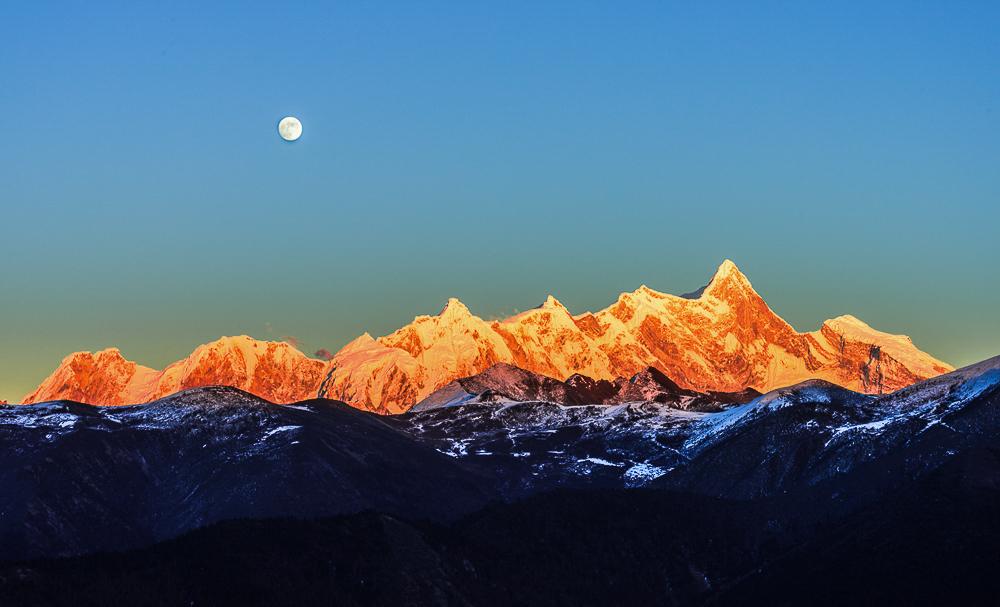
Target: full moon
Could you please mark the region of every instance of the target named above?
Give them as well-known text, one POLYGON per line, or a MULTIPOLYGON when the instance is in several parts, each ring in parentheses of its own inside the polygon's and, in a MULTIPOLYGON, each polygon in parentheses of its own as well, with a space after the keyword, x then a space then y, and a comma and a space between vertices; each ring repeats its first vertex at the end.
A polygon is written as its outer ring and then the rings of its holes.
POLYGON ((302 135, 302 124, 296 117, 288 116, 281 119, 278 125, 278 131, 281 137, 287 141, 295 141, 302 135))

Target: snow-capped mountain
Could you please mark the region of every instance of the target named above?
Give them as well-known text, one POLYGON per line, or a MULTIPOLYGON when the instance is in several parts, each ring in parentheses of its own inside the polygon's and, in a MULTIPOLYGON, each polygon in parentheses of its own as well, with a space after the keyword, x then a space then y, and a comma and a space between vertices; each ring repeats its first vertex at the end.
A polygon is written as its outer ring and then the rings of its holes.
POLYGON ((241 389, 273 402, 286 403, 306 399, 314 395, 324 375, 325 362, 307 357, 288 343, 258 341, 246 336, 222 337, 213 342, 199 346, 191 355, 158 371, 126 360, 115 347, 95 353, 79 352, 67 356, 59 367, 33 392, 24 398, 24 404, 60 399, 102 405, 124 405, 148 402, 184 389, 212 385, 223 385, 241 389))
POLYGON ((576 374, 607 381, 631 377, 649 368, 657 369, 682 388, 702 392, 738 392, 748 388, 763 392, 809 379, 823 379, 855 391, 874 394, 885 393, 951 370, 950 366, 917 349, 908 337, 879 332, 851 315, 825 321, 819 330, 800 334, 772 311, 734 264, 727 259, 703 289, 678 297, 644 287, 621 295, 614 304, 598 312, 574 315, 551 296, 539 307, 500 321, 488 322, 472 314, 462 302, 452 298, 437 316, 417 316, 412 323, 377 339, 365 334, 348 344, 328 362, 311 359, 286 344, 256 341, 247 337, 225 338, 198 348, 192 355, 158 372, 126 360, 115 350, 72 354, 39 388, 23 399, 27 403, 64 398, 99 404, 146 402, 179 389, 210 384, 233 385, 278 403, 318 396, 343 400, 357 407, 381 413, 401 413, 453 381, 480 373, 501 362, 562 381, 576 374))

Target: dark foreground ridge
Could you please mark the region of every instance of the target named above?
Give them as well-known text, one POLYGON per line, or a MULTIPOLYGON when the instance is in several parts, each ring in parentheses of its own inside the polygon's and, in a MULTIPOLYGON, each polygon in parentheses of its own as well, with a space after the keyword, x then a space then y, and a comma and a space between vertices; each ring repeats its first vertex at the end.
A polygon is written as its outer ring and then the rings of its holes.
POLYGON ((310 521, 282 519, 224 522, 149 548, 128 552, 0 566, 0 604, 101 605, 333 605, 560 605, 605 604, 699 605, 988 604, 1000 589, 996 548, 1000 539, 1000 489, 977 486, 985 474, 1000 479, 999 453, 990 450, 962 456, 927 478, 845 517, 812 523, 795 516, 796 500, 734 501, 652 490, 556 491, 511 504, 497 505, 448 525, 409 520, 372 512, 310 521))
POLYGON ((709 412, 682 408, 688 400, 581 406, 491 398, 384 419, 323 399, 281 407, 229 388, 198 389, 142 406, 103 408, 64 402, 0 408, 0 484, 0 604, 249 604, 781 604, 865 602, 986 603, 998 587, 996 546, 1000 531, 1000 357, 881 397, 860 395, 823 382, 808 382, 744 402, 723 402, 709 412))

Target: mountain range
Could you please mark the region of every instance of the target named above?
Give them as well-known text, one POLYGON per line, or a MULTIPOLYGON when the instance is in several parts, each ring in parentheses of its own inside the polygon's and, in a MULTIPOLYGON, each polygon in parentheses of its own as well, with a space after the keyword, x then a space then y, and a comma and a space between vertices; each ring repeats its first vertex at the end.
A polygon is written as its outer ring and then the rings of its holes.
POLYGON ((374 510, 388 514, 446 521, 480 509, 492 500, 508 501, 560 488, 657 488, 728 499, 747 500, 806 490, 866 469, 865 482, 839 494, 833 502, 849 508, 884 484, 886 475, 913 478, 937 467, 960 451, 992 445, 1000 423, 996 406, 1000 388, 1000 356, 881 396, 857 393, 818 379, 765 393, 692 393, 653 371, 640 373, 618 387, 648 398, 615 404, 563 404, 581 397, 571 386, 516 368, 498 367, 459 382, 473 398, 423 404, 410 413, 382 416, 319 398, 279 406, 232 387, 191 388, 144 405, 101 407, 66 401, 0 407, 0 455, 7 464, 0 472, 0 533, 7 555, 38 556, 131 548, 222 520, 293 515, 306 517, 374 510))
POLYGON ((0 604, 69 604, 83 595, 92 604, 215 604, 238 595, 253 604, 368 604, 561 604, 639 602, 654 604, 850 604, 982 602, 992 593, 999 500, 1000 362, 998 357, 885 394, 864 394, 816 379, 764 393, 699 393, 680 386, 653 368, 617 382, 557 380, 504 364, 453 382, 405 414, 382 416, 320 398, 279 406, 232 387, 193 388, 139 406, 99 407, 67 401, 0 407, 0 547, 0 604), (565 404, 599 399, 608 404, 565 404))
POLYGON ((487 321, 472 314, 458 299, 450 299, 438 316, 417 316, 412 323, 377 339, 366 333, 349 343, 327 361, 310 358, 287 343, 259 341, 247 336, 225 337, 195 349, 189 356, 157 371, 128 360, 116 349, 73 353, 22 402, 32 403, 64 399, 93 404, 118 405, 149 402, 186 389, 210 385, 234 386, 272 402, 287 403, 316 397, 341 400, 359 408, 383 414, 402 413, 460 378, 470 377, 503 363, 560 381, 578 376, 597 382, 620 382, 653 368, 683 389, 701 392, 737 393, 749 389, 764 392, 810 379, 822 379, 857 392, 873 394, 886 393, 952 370, 951 366, 919 350, 908 337, 879 332, 850 314, 827 320, 816 331, 800 333, 772 311, 733 262, 726 259, 705 287, 679 297, 643 287, 620 295, 613 304, 598 312, 574 315, 551 295, 538 307, 500 321, 487 321))

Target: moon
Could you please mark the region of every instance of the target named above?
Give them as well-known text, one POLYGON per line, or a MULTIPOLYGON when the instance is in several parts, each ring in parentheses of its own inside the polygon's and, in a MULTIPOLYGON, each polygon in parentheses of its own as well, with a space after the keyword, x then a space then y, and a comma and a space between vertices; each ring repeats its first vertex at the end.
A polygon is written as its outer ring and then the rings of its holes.
POLYGON ((292 116, 283 117, 278 124, 278 131, 281 137, 287 141, 295 141, 302 135, 302 124, 298 119, 292 116))

